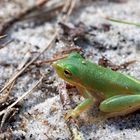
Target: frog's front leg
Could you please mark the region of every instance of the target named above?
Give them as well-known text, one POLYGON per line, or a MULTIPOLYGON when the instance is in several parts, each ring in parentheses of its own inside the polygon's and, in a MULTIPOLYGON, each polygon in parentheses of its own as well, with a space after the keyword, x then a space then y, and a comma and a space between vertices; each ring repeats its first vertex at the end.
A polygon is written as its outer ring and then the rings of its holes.
POLYGON ((66 114, 65 119, 68 119, 70 117, 74 118, 78 116, 79 114, 80 116, 80 112, 81 113, 87 109, 89 108, 95 103, 96 99, 92 97, 88 91, 84 89, 79 88, 77 89, 81 91, 80 92, 83 96, 84 98, 85 96, 85 100, 81 103, 74 109, 70 111, 66 114))
POLYGON ((100 110, 106 114, 107 116, 107 118, 118 116, 126 115, 127 114, 135 111, 140 108, 140 95, 136 94, 132 94, 134 95, 119 95, 111 97, 101 102, 100 107, 99 105, 100 110))

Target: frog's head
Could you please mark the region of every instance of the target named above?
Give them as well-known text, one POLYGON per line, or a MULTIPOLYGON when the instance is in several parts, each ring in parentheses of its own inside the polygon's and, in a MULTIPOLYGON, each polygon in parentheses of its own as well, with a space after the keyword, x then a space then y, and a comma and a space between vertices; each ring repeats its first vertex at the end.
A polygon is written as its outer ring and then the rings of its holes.
POLYGON ((57 73, 61 78, 65 80, 71 84, 75 85, 80 84, 81 84, 80 77, 81 63, 83 59, 84 61, 84 58, 79 54, 75 52, 74 52, 70 54, 69 53, 68 57, 65 58, 57 61, 53 63, 53 67, 54 67, 57 73))

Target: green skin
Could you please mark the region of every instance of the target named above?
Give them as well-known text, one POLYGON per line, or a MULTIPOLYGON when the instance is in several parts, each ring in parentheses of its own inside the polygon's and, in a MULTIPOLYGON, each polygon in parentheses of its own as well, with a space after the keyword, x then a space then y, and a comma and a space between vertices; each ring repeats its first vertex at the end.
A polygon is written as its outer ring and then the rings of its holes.
POLYGON ((117 72, 111 70, 111 69, 103 67, 84 59, 81 55, 75 52, 74 52, 70 54, 66 58, 56 61, 53 65, 58 75, 63 79, 77 88, 81 94, 85 99, 82 103, 81 103, 67 115, 67 118, 72 117, 76 117, 81 113, 94 104, 99 104, 99 107, 100 111, 107 115, 108 117, 112 117, 116 116, 123 115, 130 113, 140 108, 140 81, 134 78, 124 74, 117 72))

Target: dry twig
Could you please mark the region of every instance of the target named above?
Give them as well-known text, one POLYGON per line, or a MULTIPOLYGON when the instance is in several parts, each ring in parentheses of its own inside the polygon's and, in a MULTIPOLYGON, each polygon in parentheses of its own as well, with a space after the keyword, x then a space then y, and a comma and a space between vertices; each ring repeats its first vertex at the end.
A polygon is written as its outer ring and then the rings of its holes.
POLYGON ((8 35, 1 35, 0 38, 1 39, 6 37, 8 35))
POLYGON ((56 61, 67 57, 67 55, 65 55, 61 57, 56 57, 56 58, 44 61, 38 61, 33 64, 40 65, 48 63, 51 63, 56 61))
POLYGON ((2 128, 7 118, 11 113, 12 112, 14 111, 15 113, 16 109, 17 108, 10 108, 3 116, 2 118, 0 127, 2 128))
POLYGON ((55 61, 66 58, 70 52, 74 51, 79 52, 83 50, 80 48, 71 48, 69 49, 60 51, 53 55, 55 56, 59 56, 49 60, 39 61, 35 62, 34 64, 38 65, 42 65, 43 64, 55 62, 55 61), (63 54, 63 56, 61 56, 59 55, 63 54))
POLYGON ((127 62, 125 62, 119 65, 113 64, 110 60, 103 56, 101 56, 103 57, 99 59, 98 64, 104 67, 109 67, 113 70, 116 71, 120 69, 124 69, 131 64, 134 64, 132 63, 136 62, 136 60, 132 60, 127 62))

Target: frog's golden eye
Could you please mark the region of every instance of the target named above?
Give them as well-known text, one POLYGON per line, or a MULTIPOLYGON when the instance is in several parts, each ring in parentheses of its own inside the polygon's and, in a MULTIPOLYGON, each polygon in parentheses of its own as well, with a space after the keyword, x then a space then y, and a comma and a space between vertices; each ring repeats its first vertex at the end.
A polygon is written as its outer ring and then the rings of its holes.
POLYGON ((69 78, 73 75, 72 74, 69 70, 65 69, 64 71, 64 75, 69 78))

